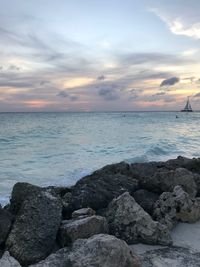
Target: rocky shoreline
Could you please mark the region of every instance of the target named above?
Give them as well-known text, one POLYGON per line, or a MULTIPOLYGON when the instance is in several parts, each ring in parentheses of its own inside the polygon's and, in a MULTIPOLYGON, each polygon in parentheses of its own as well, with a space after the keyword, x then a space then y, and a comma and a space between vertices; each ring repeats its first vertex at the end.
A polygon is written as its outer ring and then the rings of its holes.
POLYGON ((138 267, 195 266, 200 266, 200 251, 192 251, 188 248, 173 244, 172 230, 181 223, 194 223, 200 220, 200 158, 189 159, 180 157, 164 162, 153 162, 128 164, 123 162, 106 166, 83 178, 70 188, 64 187, 49 187, 43 188, 26 183, 18 183, 14 185, 9 204, 0 210, 0 246, 1 254, 0 267, 18 267, 22 266, 41 267, 138 267), (136 245, 141 244, 153 245, 150 250, 141 253, 137 252, 136 245))

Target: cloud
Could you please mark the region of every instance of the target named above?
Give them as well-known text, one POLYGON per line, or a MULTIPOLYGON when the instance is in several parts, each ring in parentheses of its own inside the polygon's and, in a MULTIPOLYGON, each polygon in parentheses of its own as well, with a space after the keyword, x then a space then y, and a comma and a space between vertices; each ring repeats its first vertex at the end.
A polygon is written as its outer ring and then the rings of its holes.
POLYGON ((160 85, 160 87, 167 86, 172 86, 179 82, 180 80, 180 78, 176 77, 171 77, 171 78, 163 80, 160 85))
POLYGON ((100 89, 98 93, 99 95, 100 96, 104 98, 104 100, 109 101, 111 101, 116 100, 120 98, 118 94, 115 90, 114 88, 110 87, 110 88, 106 86, 106 87, 100 89))
POLYGON ((78 100, 78 96, 70 94, 67 92, 63 90, 61 91, 56 95, 60 97, 69 99, 70 101, 74 101, 78 100))
POLYGON ((172 54, 164 53, 153 52, 149 53, 126 53, 118 55, 117 56, 116 60, 118 61, 119 66, 125 66, 123 67, 141 65, 150 64, 152 65, 153 64, 157 66, 160 65, 174 64, 177 65, 189 63, 193 62, 192 61, 192 60, 186 57, 183 58, 182 56, 172 54))
MULTIPOLYGON (((189 37, 195 39, 200 39, 200 22, 198 21, 187 21, 189 10, 190 9, 191 11, 191 7, 190 5, 187 10, 181 13, 179 9, 176 15, 172 13, 171 15, 169 11, 167 11, 163 12, 162 10, 157 8, 151 9, 151 11, 159 17, 168 27, 171 32, 176 35, 181 35, 189 37)), ((195 13, 195 9, 194 9, 192 14, 195 19, 199 21, 199 16, 196 17, 195 13)))
POLYGON ((159 92, 153 95, 151 96, 163 96, 167 93, 163 92, 159 92))
POLYGON ((98 82, 99 81, 102 81, 106 79, 107 78, 103 75, 101 75, 97 77, 98 82))

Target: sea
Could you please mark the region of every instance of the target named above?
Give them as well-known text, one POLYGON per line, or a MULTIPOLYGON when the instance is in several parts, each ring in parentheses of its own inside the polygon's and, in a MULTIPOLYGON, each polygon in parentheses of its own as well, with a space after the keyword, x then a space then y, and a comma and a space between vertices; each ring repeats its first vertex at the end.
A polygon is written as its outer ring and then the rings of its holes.
POLYGON ((0 113, 0 204, 5 205, 8 201, 13 185, 17 182, 27 182, 41 186, 55 185, 60 186, 70 186, 76 183, 80 178, 105 165, 122 161, 130 163, 137 162, 166 160, 170 158, 175 158, 179 155, 190 157, 200 157, 200 113, 196 112, 191 113, 169 112, 128 112, 94 113, 0 113))

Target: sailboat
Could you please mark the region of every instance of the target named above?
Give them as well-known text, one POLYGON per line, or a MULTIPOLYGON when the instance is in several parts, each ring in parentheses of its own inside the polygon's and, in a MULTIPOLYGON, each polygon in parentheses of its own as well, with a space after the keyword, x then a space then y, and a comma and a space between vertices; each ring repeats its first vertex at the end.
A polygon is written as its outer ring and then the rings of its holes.
POLYGON ((193 112, 191 105, 189 101, 189 96, 186 103, 186 104, 183 110, 180 111, 182 112, 193 112))

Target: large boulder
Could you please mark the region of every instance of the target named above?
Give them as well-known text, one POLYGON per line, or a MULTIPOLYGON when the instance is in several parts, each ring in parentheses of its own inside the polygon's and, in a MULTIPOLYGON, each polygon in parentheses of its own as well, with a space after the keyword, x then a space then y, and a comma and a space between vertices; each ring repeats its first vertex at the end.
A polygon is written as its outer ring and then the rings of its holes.
POLYGON ((28 183, 23 182, 19 182, 15 184, 12 191, 10 202, 9 209, 13 214, 17 214, 17 213, 20 209, 23 202, 23 201, 31 195, 37 194, 42 191, 42 188, 28 183))
POLYGON ((158 171, 152 176, 148 178, 143 180, 141 183, 143 188, 145 188, 153 192, 160 193, 167 192, 171 191, 172 192, 175 186, 178 185, 182 186, 183 188, 191 197, 195 197, 197 193, 197 186, 195 182, 195 178, 196 174, 193 173, 184 168, 178 168, 174 170, 162 170, 158 171))
POLYGON ((47 192, 35 192, 35 194, 32 194, 24 200, 20 209, 17 214, 16 218, 11 231, 6 242, 6 246, 11 255, 15 257, 22 265, 27 265, 38 261, 45 258, 52 250, 54 246, 56 239, 57 232, 59 228, 61 220, 62 207, 60 199, 59 199, 47 192))
POLYGON ((46 259, 39 262, 35 264, 31 265, 28 266, 30 267, 69 267, 68 262, 69 262, 68 260, 69 250, 70 252, 69 248, 62 248, 54 253, 50 254, 46 259))
POLYGON ((176 186, 173 192, 165 192, 160 196, 158 201, 155 203, 154 207, 153 218, 163 224, 167 226, 170 231, 175 225, 176 225, 178 221, 191 223, 195 222, 200 219, 200 199, 198 198, 195 199, 191 198, 189 194, 184 191, 181 186, 176 186))
POLYGON ((107 167, 95 172, 91 175, 85 177, 80 180, 76 184, 72 189, 70 194, 67 195, 67 200, 64 206, 64 215, 67 219, 74 210, 90 207, 95 210, 98 210, 106 207, 113 198, 121 194, 126 191, 132 193, 138 189, 138 180, 134 179, 130 176, 125 175, 117 172, 120 168, 119 166, 125 171, 128 165, 124 163, 120 165, 115 164, 119 168, 109 168, 107 167), (109 170, 105 171, 108 168, 109 170))
POLYGON ((72 251, 69 255, 68 259, 69 261, 67 266, 76 267, 90 267, 88 266, 97 267, 114 267, 118 266, 123 267, 142 267, 139 259, 124 241, 120 240, 113 236, 102 234, 98 234, 100 235, 95 235, 88 239, 77 240, 72 247, 72 251))
POLYGON ((126 242, 130 244, 142 242, 142 243, 168 245, 172 243, 172 241, 168 229, 163 225, 155 221, 153 221, 149 214, 144 211, 130 195, 128 192, 127 192, 116 198, 109 204, 106 215, 109 225, 109 229, 110 233, 121 239, 125 240, 126 242))
POLYGON ((133 196, 136 201, 145 211, 151 215, 152 215, 153 211, 153 208, 156 201, 158 200, 159 196, 158 194, 154 193, 144 189, 140 189, 133 193, 133 196))
POLYGON ((1 208, 0 209, 0 246, 3 246, 9 233, 12 223, 13 219, 13 215, 7 211, 1 208))
POLYGON ((7 206, 7 210, 14 214, 17 214, 18 210, 19 211, 22 204, 26 198, 33 194, 33 195, 42 192, 47 192, 51 194, 56 197, 62 197, 66 194, 68 193, 70 194, 71 189, 67 187, 57 187, 53 186, 45 187, 41 187, 24 182, 19 182, 15 184, 13 188, 10 201, 10 205, 7 206))
POLYGON ((79 219, 67 220, 63 221, 60 228, 59 233, 59 240, 62 247, 66 246, 73 242, 77 239, 84 238, 88 238, 93 235, 103 233, 107 233, 108 231, 108 227, 106 219, 103 217, 94 215, 89 217, 79 219))
POLYGON ((11 256, 10 255, 8 251, 4 252, 4 253, 1 259, 0 260, 0 266, 3 267, 21 267, 21 266, 17 260, 11 256))

